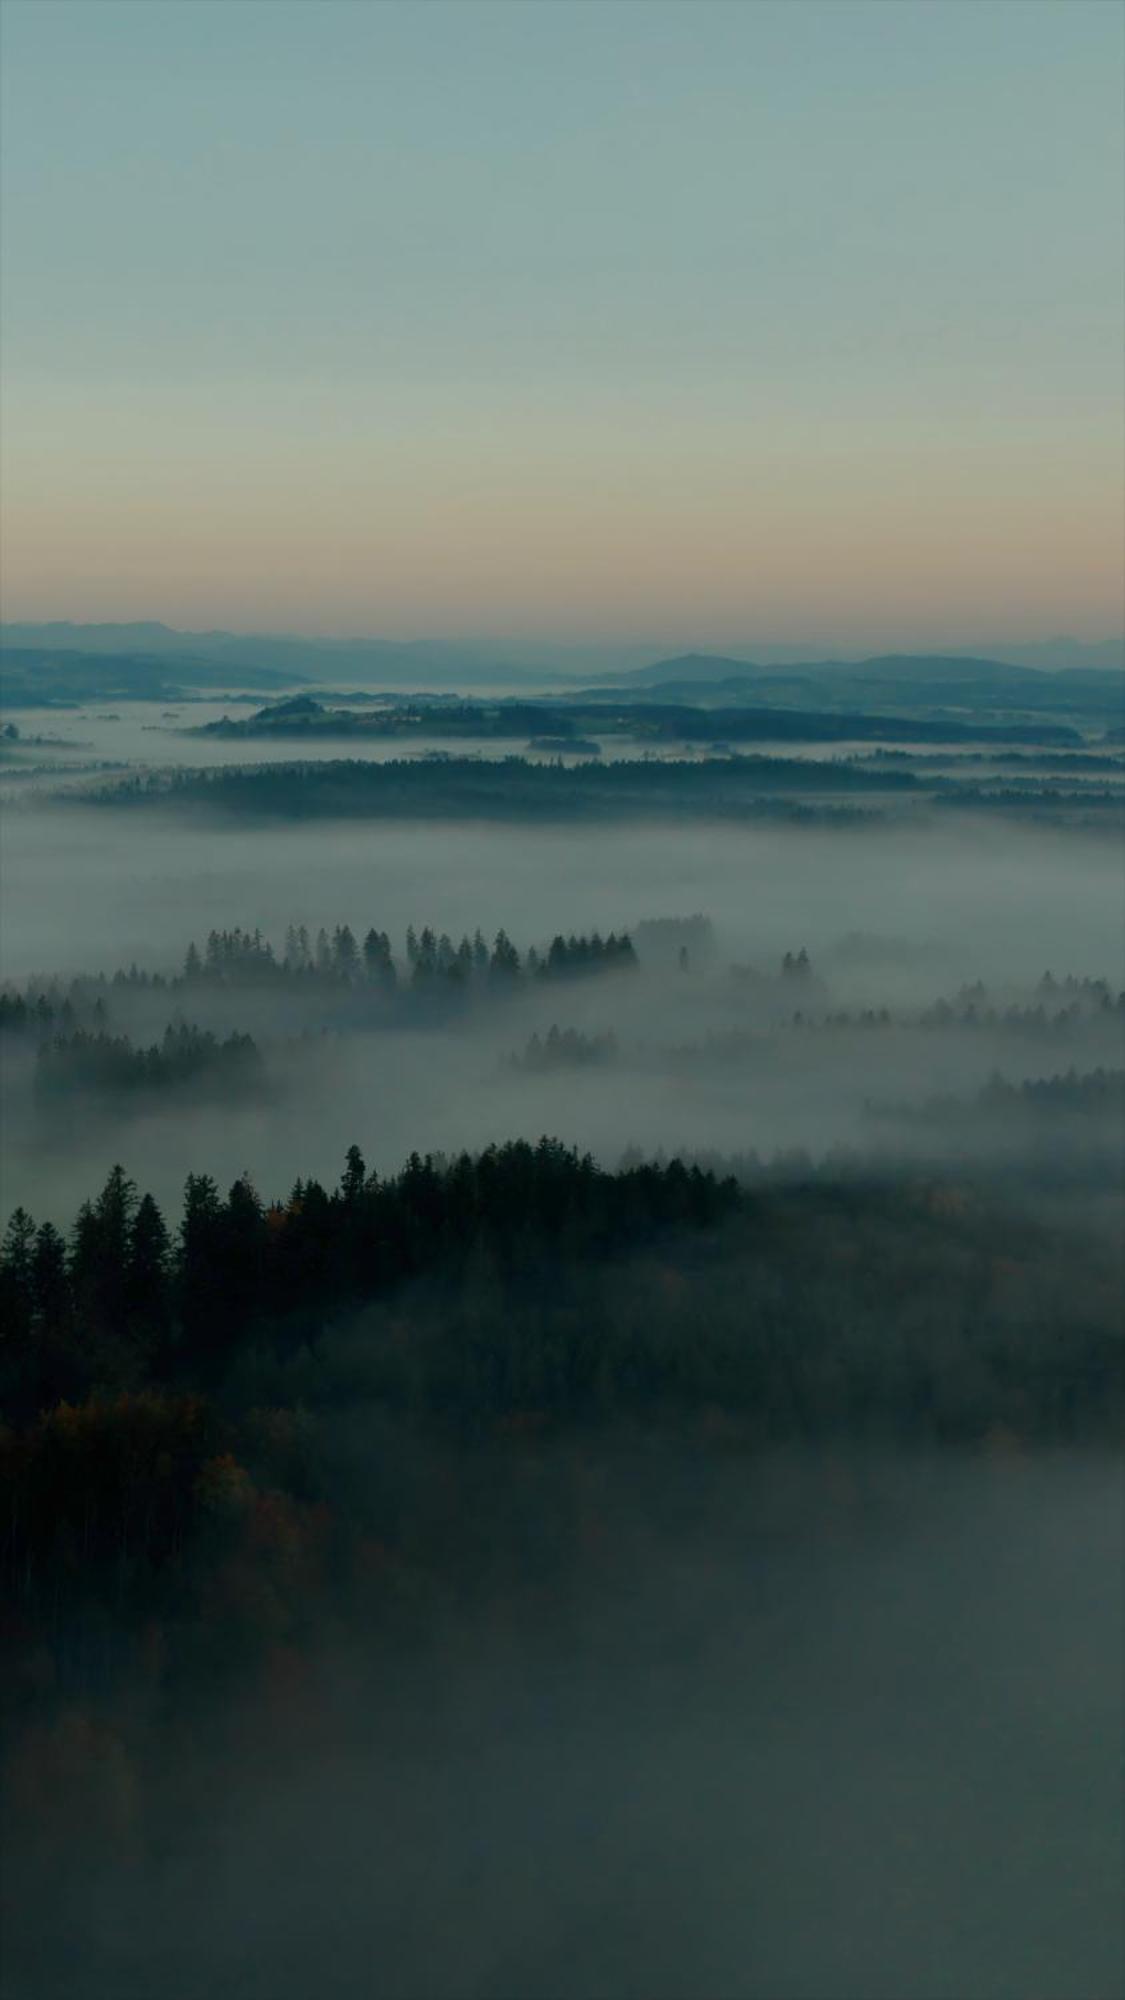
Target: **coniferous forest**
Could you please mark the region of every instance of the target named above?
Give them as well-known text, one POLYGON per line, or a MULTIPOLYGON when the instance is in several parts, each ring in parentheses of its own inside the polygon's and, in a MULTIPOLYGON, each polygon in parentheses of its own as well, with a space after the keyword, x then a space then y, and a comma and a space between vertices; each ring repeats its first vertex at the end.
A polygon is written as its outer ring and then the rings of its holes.
POLYGON ((0 2000, 1125 2000, 1125 655, 1122 638, 1123 15, 1103 0, 751 0, 159 0, 3 0, 0 335, 0 2000))
MULTIPOLYGON (((913 1689, 915 1625, 973 1717, 962 1648, 979 1642, 966 1604, 983 1561, 1012 1632, 1106 1570, 1125 1411, 1120 1220, 1125 989, 1073 938, 1047 970, 1037 925, 1015 955, 967 935, 934 942, 904 907, 898 934, 746 912, 734 875, 718 914, 645 915, 595 894, 598 919, 545 922, 538 891, 486 925, 439 893, 429 922, 391 889, 265 926, 170 913, 159 949, 67 956, 0 989, 8 1209, 0 1253, 0 1569, 6 1653, 5 1916, 16 1965, 60 1992, 184 1984, 235 1962, 245 1916, 200 1948, 172 1942, 201 1876, 216 1893, 215 1828, 234 1844, 236 1881, 253 1898, 252 1851, 281 1869, 304 1818, 358 1792, 328 1846, 360 1904, 344 1913, 350 1954, 369 1927, 398 1938, 392 1994, 467 1990, 417 1914, 415 1876, 436 1854, 432 1826, 412 1862, 383 1846, 379 1803, 408 1823, 426 1783, 443 1813, 472 1816, 474 1759, 491 1774, 482 1878, 517 1867, 524 1781, 505 1774, 509 1756, 568 1801, 567 1745, 601 1814, 639 1782, 677 1712, 697 1758, 723 1760, 740 1726, 764 1754, 796 1662, 813 1679, 794 1726, 816 1739, 839 1697, 820 1644, 853 1676, 854 1785, 866 1786, 875 1750, 865 1716, 877 1633, 913 1689), (1083 1560, 1038 1583, 1020 1569, 1023 1534, 1061 1507, 1082 1519, 1083 1560), (712 1709, 728 1718, 713 1746, 702 1719, 712 1709)), ((315 1922, 282 1966, 272 1937, 259 1954, 271 1990, 313 1977, 315 1922)), ((941 1737, 965 1781, 1010 1782, 952 1718, 941 1737)), ((583 1991, 597 1989, 621 1927, 603 1913, 579 1949, 583 1991)), ((491 1889, 467 1928, 489 1959, 508 1925, 491 1889)), ((672 1939, 652 1990, 678 1993, 695 1957, 672 1939)), ((508 1987, 555 1997, 534 1949, 508 1987)), ((436 1866, 454 1896, 465 1849, 451 1832, 436 1866)), ((598 1836, 611 1874, 642 1834, 598 1836)), ((894 1725, 916 1743, 916 1688, 894 1725)), ((741 1805, 700 1837, 748 1825, 741 1805)), ((564 1863, 592 1894, 568 1831, 564 1863)), ((315 1906, 337 1911, 335 1872, 315 1906)))

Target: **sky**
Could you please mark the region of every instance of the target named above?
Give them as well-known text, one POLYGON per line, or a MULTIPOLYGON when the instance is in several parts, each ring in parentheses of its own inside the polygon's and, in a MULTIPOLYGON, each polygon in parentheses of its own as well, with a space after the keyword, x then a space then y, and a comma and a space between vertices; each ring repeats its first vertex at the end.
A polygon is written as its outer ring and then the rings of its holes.
POLYGON ((195 628, 723 645, 929 646, 1067 633, 1094 640, 1122 630, 1125 460, 1125 13, 1115 0, 688 0, 484 0, 4 0, 0 134, 0 345, 3 610, 6 619, 158 619, 195 628))

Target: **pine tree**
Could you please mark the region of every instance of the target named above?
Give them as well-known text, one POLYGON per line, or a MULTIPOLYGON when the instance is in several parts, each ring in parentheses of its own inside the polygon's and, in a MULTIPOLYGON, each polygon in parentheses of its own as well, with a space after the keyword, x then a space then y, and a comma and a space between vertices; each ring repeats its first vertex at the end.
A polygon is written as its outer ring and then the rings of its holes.
POLYGON ((520 971, 519 955, 502 929, 497 934, 489 967, 489 978, 491 983, 510 987, 518 980, 520 971))
POLYGON ((129 1253, 132 1222, 137 1203, 136 1187, 119 1165, 112 1168, 100 1195, 93 1204, 87 1203, 80 1209, 74 1228, 69 1261, 72 1290, 78 1312, 98 1332, 115 1334, 121 1331, 126 1313, 129 1253))
POLYGON ((397 982, 397 976, 392 957, 389 936, 384 932, 378 932, 373 928, 368 931, 363 943, 363 962, 369 982, 380 986, 386 990, 393 989, 397 982))
POLYGON ((4 1338, 22 1344, 30 1333, 34 1305, 33 1254, 36 1232, 32 1217, 21 1205, 12 1213, 0 1250, 0 1305, 3 1315, 4 1338))
POLYGON ((437 971, 437 942, 434 932, 427 926, 422 931, 416 942, 413 964, 413 980, 415 984, 423 984, 431 981, 437 971))
POLYGON ((355 936, 347 924, 335 930, 333 944, 333 961, 334 969, 338 976, 350 983, 357 977, 359 963, 359 956, 355 936))
POLYGON ((190 1340, 207 1323, 216 1289, 218 1234, 221 1205, 215 1183, 210 1176, 189 1174, 185 1186, 184 1210, 180 1226, 180 1275, 181 1309, 185 1332, 190 1340))
POLYGON ((33 1254, 32 1277, 35 1317, 43 1333, 48 1336, 56 1336, 66 1329, 70 1320, 70 1288, 67 1271, 66 1247, 62 1235, 50 1222, 44 1222, 37 1232, 33 1254))
POLYGON ((356 1201, 363 1192, 366 1178, 366 1167, 360 1148, 354 1144, 347 1149, 345 1168, 341 1179, 340 1190, 343 1200, 348 1203, 356 1201))
POLYGON ((146 1193, 141 1200, 133 1219, 130 1238, 127 1289, 129 1319, 141 1334, 154 1336, 165 1328, 168 1315, 170 1246, 167 1228, 153 1197, 146 1193))

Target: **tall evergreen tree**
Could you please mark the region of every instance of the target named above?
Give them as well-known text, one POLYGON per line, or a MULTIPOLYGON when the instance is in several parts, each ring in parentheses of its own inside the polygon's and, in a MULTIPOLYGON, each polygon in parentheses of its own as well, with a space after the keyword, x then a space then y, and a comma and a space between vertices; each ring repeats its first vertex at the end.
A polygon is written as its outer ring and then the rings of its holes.
POLYGON ((120 1328, 124 1320, 127 1301, 129 1255, 132 1223, 137 1204, 137 1189, 120 1165, 112 1167, 101 1193, 93 1204, 85 1204, 77 1219, 71 1253, 71 1279, 78 1308, 89 1315, 95 1327, 101 1330, 120 1328))
POLYGON ((183 1214, 180 1226, 180 1277, 181 1313, 186 1337, 190 1340, 206 1327, 213 1308, 217 1289, 218 1226, 222 1207, 215 1183, 210 1176, 189 1174, 186 1182, 183 1214))
POLYGON ((3 1315, 4 1337, 22 1344, 30 1333, 34 1303, 34 1248, 36 1233, 34 1220, 22 1206, 13 1211, 0 1248, 0 1309, 3 1315))
POLYGON ((167 1229, 160 1211, 151 1194, 145 1193, 139 1204, 131 1227, 127 1288, 130 1319, 140 1335, 155 1336, 167 1321, 170 1274, 170 1243, 167 1229))
POLYGON ((520 972, 519 955, 502 928, 497 934, 489 966, 489 979, 492 984, 500 986, 513 986, 518 979, 520 972))
POLYGON ((364 1159, 359 1147, 353 1144, 347 1149, 345 1168, 341 1179, 340 1188, 341 1196, 346 1203, 355 1203, 363 1193, 366 1177, 366 1168, 364 1159))
POLYGON ((67 1329, 70 1319, 70 1289, 67 1270, 66 1246, 61 1234, 49 1220, 41 1225, 36 1235, 33 1257, 32 1276, 35 1316, 42 1331, 49 1336, 57 1336, 67 1329))
POLYGON ((353 982, 359 971, 359 956, 355 938, 349 926, 345 924, 335 930, 333 944, 333 963, 336 974, 349 983, 353 982))

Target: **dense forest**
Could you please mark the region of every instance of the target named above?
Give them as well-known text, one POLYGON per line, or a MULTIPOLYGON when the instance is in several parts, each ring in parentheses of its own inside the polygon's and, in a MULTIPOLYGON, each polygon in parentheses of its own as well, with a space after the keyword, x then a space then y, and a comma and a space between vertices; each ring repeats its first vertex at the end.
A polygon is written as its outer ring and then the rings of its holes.
MULTIPOLYGON (((307 694, 268 705, 250 716, 209 721, 194 734, 225 740, 367 737, 383 740, 425 738, 521 740, 558 754, 600 754, 595 736, 622 736, 651 743, 854 742, 1081 746, 1079 730, 1060 722, 993 722, 945 717, 806 711, 756 705, 708 707, 653 701, 614 702, 609 696, 585 706, 578 697, 564 704, 511 699, 499 702, 386 700, 375 711, 332 706, 307 694)), ((1106 758, 1102 768, 1120 768, 1106 758)))
MULTIPOLYGON (((793 1491, 776 1456, 799 1449, 812 1467, 812 1532, 841 1555, 879 1524, 863 1494, 889 1450, 923 1466, 927 1448, 1016 1470, 1035 1449, 1120 1448, 1125 1424, 1119 1253, 1098 1202, 1029 1204, 991 1179, 830 1169, 732 1175, 676 1160, 605 1169, 546 1139, 449 1159, 412 1157, 400 1173, 380 1179, 352 1147, 335 1188, 305 1177, 271 1201, 241 1178, 224 1195, 206 1173, 192 1173, 174 1221, 117 1166, 65 1234, 17 1209, 0 1249, 0 1606, 6 1638, 4 1808, 6 1934, 30 1964, 42 1953, 42 1910, 88 1923, 91 1832, 106 1843, 133 1894, 213 1827, 214 1789, 257 1742, 269 1764, 291 1764, 307 1728, 357 1741, 325 1662, 365 1659, 356 1699, 393 1757, 405 1684, 439 1660, 448 1701, 464 1701, 457 1635, 485 1627, 490 1688, 499 1644, 517 1646, 513 1702, 540 1647, 574 1647, 574 1620, 637 1616, 637 1562, 655 1538, 666 1551, 697 1517, 707 1524, 688 1573, 664 1575, 627 1700, 670 1658, 696 1659, 692 1606, 710 1577, 717 1616, 731 1561, 760 1580, 771 1547, 791 1561, 793 1491), (756 1477, 782 1483, 756 1505, 749 1558, 737 1547, 756 1477), (664 1644, 647 1638, 682 1604, 684 1631, 664 1644)), ((579 1687, 603 1687, 604 1652, 580 1649, 579 1687)), ((441 1710, 430 1700, 421 1723, 428 1752, 441 1710)))
POLYGON ((129 776, 83 797, 106 807, 201 806, 223 813, 298 820, 333 817, 519 820, 530 818, 561 820, 695 815, 740 818, 764 813, 798 817, 818 809, 800 804, 801 793, 862 798, 874 793, 898 797, 916 790, 914 774, 894 768, 866 771, 842 763, 760 757, 718 756, 704 760, 627 759, 601 763, 531 762, 515 756, 491 759, 449 756, 374 762, 358 760, 278 764, 129 776))
POLYGON ((280 956, 259 931, 211 931, 202 954, 192 942, 185 956, 182 984, 270 982, 311 978, 347 986, 365 984, 392 991, 403 977, 417 988, 439 981, 447 984, 509 986, 522 978, 548 980, 636 968, 636 953, 628 934, 555 935, 542 951, 531 945, 523 958, 502 928, 489 947, 479 927, 472 936, 465 932, 456 945, 447 933, 438 934, 429 926, 407 928, 403 963, 396 965, 388 933, 370 927, 359 943, 349 924, 335 926, 331 935, 321 926, 313 942, 305 925, 289 926, 280 956))
POLYGON ((159 1044, 138 1048, 129 1037, 79 1031, 43 1042, 38 1052, 35 1083, 38 1100, 47 1107, 64 1101, 74 1089, 112 1097, 191 1086, 196 1092, 244 1094, 262 1089, 263 1065, 259 1050, 250 1035, 234 1033, 223 1039, 188 1024, 169 1025, 159 1044))
POLYGON ((1122 631, 1123 25, 1121 0, 0 0, 0 519, 0 2000, 1125 2000, 1125 635, 1122 631))
POLYGON ((1059 823, 1112 824, 1122 812, 1122 791, 1109 774, 1054 773, 1031 764, 989 775, 972 766, 967 777, 901 762, 893 757, 847 758, 786 757, 736 752, 728 744, 711 742, 709 755, 652 754, 612 759, 544 759, 440 753, 382 761, 267 762, 202 770, 146 771, 59 796, 59 801, 122 809, 169 807, 200 809, 241 819, 304 821, 347 818, 401 820, 568 823, 697 819, 751 824, 760 821, 799 825, 875 825, 890 812, 911 806, 1040 816, 1059 823))
MULTIPOLYGON (((279 948, 258 930, 211 930, 201 947, 189 941, 179 973, 145 970, 134 963, 111 974, 85 974, 0 988, 0 1034, 40 1041, 87 1024, 100 1033, 107 1026, 115 996, 124 1001, 138 995, 185 997, 192 990, 288 989, 307 992, 365 989, 392 993, 442 982, 478 989, 535 989, 544 982, 647 967, 681 972, 714 970, 717 952, 713 931, 704 919, 643 921, 636 929, 640 955, 629 932, 555 934, 548 944, 519 951, 503 928, 489 945, 479 928, 455 943, 447 933, 410 925, 397 956, 388 933, 372 926, 358 938, 348 923, 311 932, 305 924, 290 924, 279 948)), ((776 969, 732 964, 728 973, 736 992, 782 1002, 782 1015, 792 1026, 826 1031, 914 1026, 921 1030, 978 1029, 1061 1037, 1088 1021, 1125 1021, 1125 992, 1101 977, 1042 974, 1029 995, 1015 1000, 977 980, 922 1005, 849 1007, 833 1004, 829 986, 813 965, 806 947, 784 952, 776 969)))
POLYGON ((515 989, 522 985, 637 969, 637 955, 628 933, 557 934, 541 948, 531 945, 522 954, 502 928, 489 946, 479 928, 456 942, 426 925, 407 928, 403 950, 396 961, 388 933, 371 926, 359 939, 347 923, 328 930, 322 925, 313 938, 305 925, 290 925, 280 950, 258 930, 236 928, 209 931, 202 950, 192 940, 187 946, 179 975, 147 971, 134 964, 111 975, 75 975, 65 982, 30 980, 24 990, 0 989, 0 1033, 42 1038, 55 1032, 70 1033, 87 1017, 98 1030, 108 1021, 107 996, 139 994, 183 996, 188 992, 232 988, 308 991, 365 988, 388 994, 403 988, 515 989))
POLYGON ((358 1407, 468 1438, 633 1422, 707 1425, 718 1411, 746 1442, 836 1436, 973 1442, 999 1430, 1026 1439, 1120 1438, 1125 1406, 1119 1277, 1113 1245, 1095 1221, 1033 1212, 965 1179, 880 1179, 868 1170, 764 1178, 754 1185, 676 1161, 607 1170, 547 1139, 448 1160, 413 1157, 399 1174, 380 1180, 353 1146, 335 1189, 300 1179, 285 1197, 266 1202, 245 1179, 222 1194, 206 1174, 190 1174, 176 1226, 116 1167, 66 1236, 17 1209, 0 1254, 5 1589, 10 1615, 78 1681, 107 1671, 95 1637, 112 1616, 122 1645, 138 1646, 193 1576, 236 1562, 248 1593, 236 1632, 209 1624, 208 1589, 192 1585, 194 1641, 220 1659, 253 1639, 255 1591, 275 1589, 286 1563, 287 1620, 303 1618, 306 1565, 343 1580, 371 1531, 393 1543, 393 1525, 333 1513, 331 1470, 306 1449, 321 1412, 358 1407))
MULTIPOLYGON (((1103 869, 1104 845, 1058 839, 1116 774, 1066 752, 998 751, 960 771, 889 748, 846 764, 725 758, 572 767, 461 759, 130 777, 123 800, 233 805, 230 821, 86 822, 120 856, 198 838, 216 880, 160 918, 75 926, 74 972, 41 973, 34 943, 0 997, 11 1213, 0 1249, 0 1609, 7 1641, 3 1837, 18 1856, 0 1890, 0 1915, 26 1966, 42 1957, 43 1909, 59 1909, 116 1969, 136 1918, 108 1943, 89 1839, 104 1843, 130 1908, 179 1910, 175 1857, 207 1850, 219 1793, 254 1741, 270 1774, 370 1731, 379 1772, 361 1834, 366 1855, 397 1753, 404 1683, 421 1684, 411 1795, 425 1794, 437 1709, 471 1702, 460 1645, 481 1646, 504 1734, 527 1686, 533 1742, 554 1741, 564 1674, 579 1731, 585 1699, 635 1707, 639 1689, 686 1659, 683 1697, 654 1716, 654 1742, 674 1742, 678 1716, 706 1729, 711 1701, 699 1662, 735 1613, 754 1633, 737 1685, 758 1697, 779 1603, 808 1566, 840 1593, 809 1639, 827 1682, 815 1705, 831 1729, 840 1634, 864 1605, 847 1563, 882 1563, 890 1530, 880 1482, 918 1497, 937 1465, 988 1486, 1006 1561, 1009 1502, 1036 1467, 1108 1461, 1125 1437, 1120 1244, 1125 1001, 1104 926, 1041 926, 1038 882, 1023 950, 994 949, 969 919, 921 935, 914 904, 883 908, 882 843, 966 786, 1056 815, 1036 851, 1045 883, 1103 869), (397 883, 394 838, 272 821, 400 810, 408 817, 482 816, 599 819, 732 815, 720 838, 676 824, 641 884, 608 869, 599 835, 563 899, 550 886, 562 839, 548 828, 534 878, 449 896, 450 862, 397 883), (287 842, 294 880, 247 896, 237 874, 254 843, 269 881, 287 842), (629 1634, 627 1687, 604 1668, 608 1620, 629 1634), (706 877, 681 875, 681 851, 698 836, 706 877), (842 847, 815 830, 821 814, 856 831, 842 847), (356 1671, 358 1694, 341 1702, 334 1676, 356 1671), (323 873, 299 874, 321 841, 323 873)), ((953 815, 937 903, 959 912, 978 833, 953 815)), ((921 1543, 904 1560, 940 1625, 940 1568, 921 1543)), ((1012 876, 997 866, 994 935, 1013 931, 1012 876)), ((966 1512, 975 1573, 980 1517, 966 1512)))

